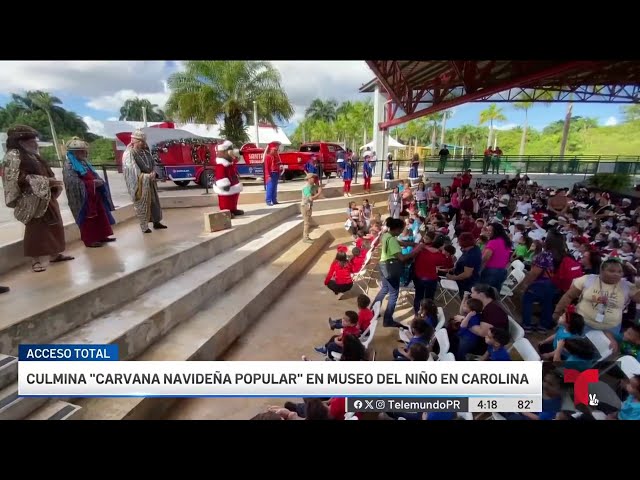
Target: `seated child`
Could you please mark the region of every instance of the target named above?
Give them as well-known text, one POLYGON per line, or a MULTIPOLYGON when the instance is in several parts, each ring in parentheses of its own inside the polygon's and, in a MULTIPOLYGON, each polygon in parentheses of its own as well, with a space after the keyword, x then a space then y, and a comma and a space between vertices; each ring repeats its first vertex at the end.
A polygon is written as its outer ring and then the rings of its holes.
POLYGON ((364 263, 365 258, 362 254, 361 249, 356 246, 352 250, 352 254, 349 260, 351 264, 352 272, 357 274, 361 269, 364 263))
POLYGON ((631 356, 640 362, 640 325, 637 324, 633 324, 625 330, 622 335, 618 335, 616 339, 619 345, 620 355, 623 356, 627 355, 631 356))
POLYGON ((358 324, 358 314, 353 311, 346 311, 341 323, 342 327, 342 334, 340 335, 332 336, 330 340, 323 346, 319 347, 315 347, 315 351, 327 356, 330 360, 333 360, 331 352, 342 353, 343 347, 343 337, 347 335, 352 335, 359 337, 361 333, 358 324))
POLYGON ((414 343, 409 349, 408 347, 407 358, 412 361, 428 361, 430 358, 430 352, 428 346, 421 343, 414 343))
POLYGON ((337 295, 349 291, 353 286, 353 281, 351 276, 353 272, 352 267, 347 258, 347 247, 340 245, 338 249, 335 259, 332 263, 325 279, 324 284, 337 295))
MULTIPOLYGON (((367 330, 373 318, 373 311, 369 307, 371 301, 367 295, 361 294, 357 296, 358 314, 358 320, 357 324, 361 333, 367 330)), ((332 330, 343 328, 342 319, 335 320, 329 319, 329 325, 332 330)))
POLYGON ((409 360, 408 351, 413 344, 420 343, 428 346, 434 333, 434 329, 422 319, 415 317, 410 326, 413 336, 405 348, 401 350, 397 349, 394 349, 393 354, 394 360, 409 360))
POLYGON ((564 348, 560 355, 564 358, 564 367, 572 369, 582 371, 592 368, 594 362, 598 357, 599 355, 597 350, 591 341, 585 337, 575 337, 564 340, 564 348))
POLYGON ((487 351, 480 357, 476 357, 472 355, 467 356, 467 360, 496 361, 510 361, 511 357, 505 347, 509 343, 510 339, 509 332, 504 329, 492 327, 485 338, 485 341, 487 345, 487 351))
POLYGON ((481 314, 484 306, 480 300, 465 295, 460 308, 462 315, 458 315, 453 318, 454 324, 450 330, 451 332, 455 331, 455 335, 449 335, 451 342, 451 349, 455 354, 457 361, 465 361, 467 354, 473 354, 482 346, 483 338, 476 333, 477 329, 481 322, 481 314))
POLYGON ((562 356, 564 351, 564 358, 568 355, 564 348, 566 339, 583 337, 584 331, 585 322, 583 317, 575 312, 575 305, 569 305, 567 312, 559 318, 557 331, 552 335, 540 342, 538 346, 539 351, 543 360, 552 360, 556 362, 563 360, 562 356))
POLYGON ((456 252, 456 248, 449 244, 443 247, 443 251, 445 254, 447 263, 441 267, 445 270, 450 270, 454 268, 456 259, 455 256, 456 252))
POLYGON ((438 308, 433 299, 428 299, 426 298, 421 301, 419 311, 415 318, 419 318, 428 324, 430 327, 435 329, 438 323, 438 308))
POLYGON ((519 239, 512 255, 512 260, 519 260, 523 262, 530 262, 533 256, 533 251, 531 250, 531 246, 533 242, 532 238, 527 236, 521 236, 519 239))

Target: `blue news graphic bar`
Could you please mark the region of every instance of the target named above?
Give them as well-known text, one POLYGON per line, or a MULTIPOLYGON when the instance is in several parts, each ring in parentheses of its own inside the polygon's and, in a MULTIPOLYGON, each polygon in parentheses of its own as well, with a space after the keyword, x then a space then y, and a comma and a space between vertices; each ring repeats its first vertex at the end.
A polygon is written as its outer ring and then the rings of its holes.
POLYGON ((19 345, 19 351, 18 360, 23 361, 117 361, 119 356, 118 345, 88 345, 68 344, 50 345, 19 345))

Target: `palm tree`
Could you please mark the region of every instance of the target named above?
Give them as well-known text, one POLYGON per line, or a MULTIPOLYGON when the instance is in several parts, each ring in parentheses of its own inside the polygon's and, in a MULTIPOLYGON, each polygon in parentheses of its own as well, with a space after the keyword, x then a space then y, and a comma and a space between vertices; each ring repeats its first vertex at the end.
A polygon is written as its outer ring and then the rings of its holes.
MULTIPOLYGON (((519 154, 520 158, 524 155, 528 125, 528 111, 533 105, 533 99, 530 91, 525 91, 516 97, 521 101, 513 104, 513 107, 518 110, 523 110, 525 114, 525 121, 522 129, 522 133, 519 154)), ((549 107, 549 103, 553 98, 553 93, 546 91, 537 96, 537 100, 545 103, 542 104, 549 107)))
POLYGON ((52 116, 52 112, 55 107, 62 104, 61 100, 57 97, 53 96, 46 92, 40 91, 35 91, 31 92, 27 92, 26 96, 32 103, 35 108, 43 111, 47 116, 58 161, 61 161, 61 155, 56 130, 52 116))
POLYGON ((451 118, 453 115, 453 110, 446 110, 442 112, 441 134, 440 142, 441 146, 445 144, 445 140, 446 126, 447 119, 451 118))
POLYGON ((144 117, 143 114, 143 110, 146 109, 147 121, 159 122, 167 120, 166 115, 161 109, 158 109, 158 105, 152 103, 147 99, 145 99, 136 97, 131 99, 126 100, 120 110, 120 115, 119 120, 139 121, 143 121, 144 117))
POLYGON ((320 120, 328 122, 332 122, 336 120, 337 116, 337 109, 338 105, 336 100, 331 99, 324 102, 321 99, 315 98, 305 112, 305 118, 309 118, 315 120, 320 120))
POLYGON ((493 134, 493 121, 505 121, 507 120, 506 116, 502 113, 502 108, 500 108, 495 104, 490 104, 488 108, 480 112, 480 126, 488 122, 489 122, 489 133, 487 143, 487 148, 490 147, 493 134))
POLYGON ((221 134, 227 139, 237 144, 246 143, 249 138, 245 129, 245 122, 249 122, 253 114, 253 101, 257 102, 258 120, 276 124, 276 120, 288 120, 294 115, 294 110, 281 84, 280 73, 267 61, 187 61, 185 71, 173 73, 167 81, 171 94, 166 107, 169 114, 184 122, 192 121, 207 124, 218 123, 218 119, 222 116, 224 125, 221 134))

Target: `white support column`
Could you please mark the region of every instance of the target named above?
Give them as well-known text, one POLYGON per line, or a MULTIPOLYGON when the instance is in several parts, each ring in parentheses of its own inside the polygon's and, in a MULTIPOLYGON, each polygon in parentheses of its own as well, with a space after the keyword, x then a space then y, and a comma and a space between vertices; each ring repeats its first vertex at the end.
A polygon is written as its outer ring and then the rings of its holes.
POLYGON ((386 150, 387 146, 383 145, 382 137, 382 133, 377 126, 386 119, 386 104, 387 100, 380 90, 380 85, 376 84, 374 92, 374 121, 373 142, 374 146, 373 149, 376 153, 379 160, 388 153, 386 150))

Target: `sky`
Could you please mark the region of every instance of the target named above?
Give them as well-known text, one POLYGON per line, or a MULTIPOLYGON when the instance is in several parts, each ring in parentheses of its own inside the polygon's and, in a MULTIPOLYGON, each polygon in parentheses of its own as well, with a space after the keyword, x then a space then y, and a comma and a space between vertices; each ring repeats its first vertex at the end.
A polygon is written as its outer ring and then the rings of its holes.
MULTIPOLYGON (((10 99, 10 93, 19 93, 29 90, 42 90, 50 92, 62 100, 63 107, 80 115, 88 125, 91 132, 101 135, 105 120, 117 120, 120 108, 126 99, 137 97, 147 98, 153 103, 163 107, 169 95, 166 83, 168 76, 182 67, 179 61, 3 61, 0 70, 0 105, 5 105, 10 99)), ((288 134, 292 133, 307 107, 314 98, 335 99, 339 102, 347 100, 366 100, 373 95, 358 93, 360 86, 375 77, 364 61, 272 61, 273 65, 280 71, 283 86, 295 108, 295 115, 287 125, 281 125, 288 134)), ((596 118, 601 125, 614 125, 622 120, 619 105, 599 104, 575 104, 574 115, 596 118)), ((548 124, 564 118, 566 104, 555 104, 550 106, 536 105, 529 112, 529 126, 540 130, 548 124)), ((478 123, 479 113, 487 104, 464 104, 455 108, 452 118, 446 123, 450 127, 478 123)), ((498 129, 507 129, 522 124, 525 115, 504 103, 503 108, 507 121, 497 125, 498 129)))

